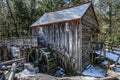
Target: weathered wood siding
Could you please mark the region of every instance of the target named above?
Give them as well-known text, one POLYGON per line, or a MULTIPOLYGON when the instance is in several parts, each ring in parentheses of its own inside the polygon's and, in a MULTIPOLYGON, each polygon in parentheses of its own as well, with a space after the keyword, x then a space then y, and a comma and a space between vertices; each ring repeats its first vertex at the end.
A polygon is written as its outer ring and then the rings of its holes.
POLYGON ((81 71, 88 65, 90 60, 88 52, 90 47, 89 46, 90 41, 98 40, 97 39, 97 35, 96 30, 98 26, 96 18, 93 11, 92 7, 89 7, 89 8, 82 18, 82 19, 66 22, 57 23, 41 26, 40 27, 36 29, 33 28, 33 35, 35 35, 41 37, 41 35, 44 35, 44 39, 46 43, 46 45, 49 45, 61 54, 59 54, 59 58, 62 58, 63 59, 59 62, 63 62, 63 64, 67 69, 69 66, 70 65, 66 65, 70 63, 73 69, 77 71, 81 71))
MULTIPOLYGON (((82 27, 80 27, 80 20, 76 20, 78 21, 73 21, 64 23, 56 24, 52 24, 48 26, 41 27, 42 29, 42 33, 44 33, 45 39, 47 45, 50 45, 55 49, 60 52, 61 52, 62 55, 64 55, 63 60, 66 61, 70 62, 75 71, 81 70, 82 65, 81 63, 82 57, 81 59, 82 55, 82 48, 81 50, 82 46, 82 27)), ((67 66, 66 64, 63 65, 67 66)), ((68 66, 69 68, 69 65, 68 66)))
POLYGON ((97 22, 95 18, 96 18, 93 12, 93 11, 92 7, 89 7, 89 8, 83 17, 81 21, 82 21, 82 55, 83 53, 82 58, 83 61, 82 64, 83 69, 87 64, 88 66, 90 59, 89 58, 89 54, 87 52, 89 51, 90 47, 89 45, 90 41, 95 41, 96 40, 97 42, 98 36, 95 30, 96 30, 98 26, 97 22))

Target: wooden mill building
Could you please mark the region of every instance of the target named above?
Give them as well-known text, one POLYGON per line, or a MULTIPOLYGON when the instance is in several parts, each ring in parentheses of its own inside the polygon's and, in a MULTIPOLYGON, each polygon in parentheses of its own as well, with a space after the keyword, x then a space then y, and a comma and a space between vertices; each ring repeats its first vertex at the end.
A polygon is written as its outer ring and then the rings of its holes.
POLYGON ((71 64, 73 69, 80 72, 89 64, 90 60, 88 52, 90 48, 89 45, 90 42, 93 41, 97 41, 98 37, 99 30, 99 26, 96 15, 95 14, 92 2, 88 2, 86 3, 82 3, 78 5, 69 7, 55 11, 50 12, 46 13, 41 17, 36 22, 31 25, 32 30, 32 34, 33 36, 37 36, 40 38, 38 39, 43 38, 43 41, 44 39, 46 45, 50 45, 62 55, 63 55, 63 61, 71 62, 69 63, 71 64))

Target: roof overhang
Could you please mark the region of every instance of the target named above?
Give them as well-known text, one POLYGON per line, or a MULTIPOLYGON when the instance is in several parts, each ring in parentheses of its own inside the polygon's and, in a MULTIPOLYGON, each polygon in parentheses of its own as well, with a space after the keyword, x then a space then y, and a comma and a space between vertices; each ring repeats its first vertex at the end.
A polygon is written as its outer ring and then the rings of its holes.
POLYGON ((44 27, 45 26, 58 24, 69 22, 81 21, 80 20, 82 19, 78 18, 77 19, 69 20, 57 22, 46 24, 39 25, 35 26, 32 26, 32 28, 44 27))
POLYGON ((74 6, 60 10, 52 12, 46 13, 34 23, 29 27, 33 27, 32 28, 43 26, 54 24, 56 24, 66 22, 80 20, 80 19, 84 14, 91 4, 91 2, 87 2, 87 3, 82 4, 75 6, 74 6))

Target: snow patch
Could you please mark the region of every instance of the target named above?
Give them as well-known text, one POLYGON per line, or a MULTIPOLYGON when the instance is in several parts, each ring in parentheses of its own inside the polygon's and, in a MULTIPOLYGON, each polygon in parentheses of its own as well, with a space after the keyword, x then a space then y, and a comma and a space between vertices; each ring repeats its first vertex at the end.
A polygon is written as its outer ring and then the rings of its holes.
MULTIPOLYGON (((90 67, 82 72, 83 75, 91 76, 96 77, 105 77, 106 73, 107 72, 103 69, 97 66, 91 65, 90 67)), ((88 64, 88 66, 89 66, 89 65, 88 64)))
MULTIPOLYGON (((116 61, 117 60, 119 56, 118 55, 111 52, 106 52, 106 57, 110 59, 111 60, 116 61)), ((100 54, 100 51, 99 50, 94 52, 96 52, 96 54, 100 54)), ((104 53, 102 53, 101 56, 104 56, 104 53)), ((120 58, 118 62, 120 65, 120 58)))
POLYGON ((113 52, 117 54, 120 54, 120 50, 114 50, 113 52))
POLYGON ((102 65, 108 66, 106 65, 108 65, 108 61, 104 61, 103 63, 102 61, 102 65))
POLYGON ((120 68, 115 68, 115 72, 120 72, 120 68))

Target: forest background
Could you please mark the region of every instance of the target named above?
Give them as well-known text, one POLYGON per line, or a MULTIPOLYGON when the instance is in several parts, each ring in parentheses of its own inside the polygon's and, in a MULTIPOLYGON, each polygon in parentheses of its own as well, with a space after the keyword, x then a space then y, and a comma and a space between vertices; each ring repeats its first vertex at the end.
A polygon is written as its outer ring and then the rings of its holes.
POLYGON ((115 45, 118 46, 120 45, 120 0, 0 0, 0 38, 20 37, 23 37, 31 35, 31 32, 30 25, 33 23, 45 13, 50 11, 57 10, 57 9, 66 7, 78 4, 82 2, 84 2, 93 1, 91 2, 95 5, 94 6, 96 13, 100 26, 99 25, 100 30, 99 37, 99 41, 107 43, 110 43, 115 45))

